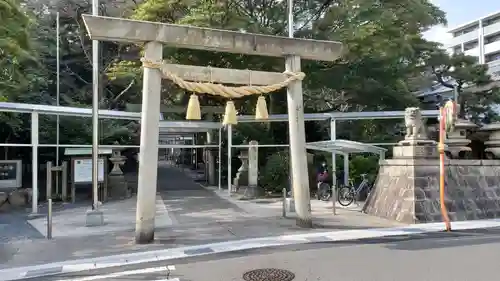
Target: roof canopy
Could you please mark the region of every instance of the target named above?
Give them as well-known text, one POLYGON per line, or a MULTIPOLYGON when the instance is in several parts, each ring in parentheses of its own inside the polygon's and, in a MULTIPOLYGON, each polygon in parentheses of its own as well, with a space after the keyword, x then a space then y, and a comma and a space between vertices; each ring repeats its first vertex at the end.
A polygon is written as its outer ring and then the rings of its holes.
MULTIPOLYGON (((92 109, 88 108, 83 108, 34 104, 15 103, 5 102, 0 102, 0 111, 8 112, 27 113, 31 113, 36 112, 41 114, 80 117, 92 117, 92 109)), ((174 132, 185 133, 208 132, 222 127, 222 124, 218 122, 196 121, 174 121, 164 120, 163 114, 160 114, 160 123, 159 127, 160 133, 174 132)), ((129 112, 110 110, 99 110, 99 117, 102 118, 115 119, 136 120, 140 121, 141 113, 137 112, 129 112)))
POLYGON ((311 142, 306 144, 306 148, 309 149, 322 151, 336 153, 373 153, 377 154, 386 153, 387 149, 364 143, 346 140, 330 140, 332 141, 327 141, 311 142))

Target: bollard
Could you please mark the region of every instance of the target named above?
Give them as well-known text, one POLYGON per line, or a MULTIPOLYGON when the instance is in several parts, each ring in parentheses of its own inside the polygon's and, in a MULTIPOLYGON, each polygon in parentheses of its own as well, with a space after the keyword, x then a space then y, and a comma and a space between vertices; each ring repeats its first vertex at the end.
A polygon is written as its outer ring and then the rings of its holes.
POLYGON ((46 198, 48 199, 52 197, 52 162, 48 161, 46 164, 46 182, 47 186, 46 191, 46 198))
POLYGON ((68 165, 67 161, 63 161, 61 167, 61 175, 62 183, 61 187, 62 191, 61 190, 62 198, 63 202, 67 201, 67 194, 68 170, 68 165))
POLYGON ((282 214, 283 218, 286 218, 286 212, 287 190, 288 189, 284 188, 282 189, 283 195, 283 199, 282 210, 282 214))
POLYGON ((47 221, 47 239, 52 239, 52 200, 50 197, 48 200, 48 204, 47 221))
POLYGON ((336 207, 337 195, 335 185, 332 185, 332 196, 331 194, 332 201, 332 205, 333 215, 336 215, 336 207))

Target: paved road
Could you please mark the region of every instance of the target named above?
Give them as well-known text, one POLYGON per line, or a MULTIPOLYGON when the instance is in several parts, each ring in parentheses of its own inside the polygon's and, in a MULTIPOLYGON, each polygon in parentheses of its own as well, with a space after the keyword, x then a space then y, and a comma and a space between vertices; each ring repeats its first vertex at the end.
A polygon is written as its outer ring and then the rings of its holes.
MULTIPOLYGON (((242 275, 249 270, 264 268, 274 268, 290 270, 296 275, 294 281, 309 281, 316 280, 333 281, 337 280, 350 281, 485 281, 498 280, 498 260, 500 260, 500 228, 496 229, 427 234, 334 243, 317 243, 231 253, 184 259, 130 266, 91 272, 45 278, 36 278, 37 281, 51 281, 55 280, 66 281, 89 281, 93 280, 108 281, 143 280, 166 280, 166 269, 161 267, 176 265, 170 277, 177 278, 181 281, 243 281, 242 275)), ((273 279, 261 279, 258 281, 273 281, 273 279)))
POLYGON ((160 167, 158 170, 158 189, 161 197, 169 214, 177 224, 184 225, 202 225, 211 222, 219 222, 234 221, 251 217, 246 212, 235 205, 217 196, 212 192, 204 188, 185 173, 173 167, 160 167))

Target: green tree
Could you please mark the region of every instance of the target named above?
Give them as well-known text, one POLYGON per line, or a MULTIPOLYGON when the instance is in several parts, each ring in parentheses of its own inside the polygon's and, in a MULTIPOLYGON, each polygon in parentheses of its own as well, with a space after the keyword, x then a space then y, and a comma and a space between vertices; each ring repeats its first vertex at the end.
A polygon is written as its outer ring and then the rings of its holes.
POLYGON ((16 93, 26 87, 27 78, 25 78, 24 71, 29 63, 35 61, 32 52, 30 38, 30 32, 31 20, 22 8, 19 1, 15 0, 1 0, 0 3, 0 92, 0 98, 7 99, 11 92, 16 93))
POLYGON ((491 121, 497 119, 498 115, 492 107, 500 103, 500 91, 496 88, 487 86, 492 82, 491 77, 488 73, 488 64, 479 64, 476 57, 467 55, 460 53, 450 55, 438 46, 429 49, 429 53, 425 60, 425 65, 438 83, 445 87, 458 92, 458 102, 460 106, 459 118, 467 118, 475 122, 491 121))
MULTIPOLYGON (((318 1, 295 0, 294 5, 295 37, 310 38, 341 41, 347 48, 342 58, 333 63, 305 61, 302 66, 307 76, 304 82, 304 106, 306 112, 331 111, 398 110, 419 103, 413 93, 419 85, 414 78, 420 74, 420 64, 429 44, 420 34, 435 24, 446 23, 444 13, 426 0, 411 0, 393 1, 389 0, 369 1, 356 0, 318 1)), ((131 14, 134 19, 217 28, 275 35, 287 36, 287 1, 244 1, 228 0, 224 1, 206 0, 185 1, 179 0, 146 0, 131 14)), ((252 69, 268 71, 284 71, 284 59, 218 53, 170 48, 166 47, 164 53, 165 59, 173 63, 243 69, 252 69)), ((344 138, 361 141, 390 141, 395 139, 394 129, 399 120, 383 124, 367 120, 355 122, 341 122, 337 128, 338 135, 344 138)), ((117 62, 108 74, 116 81, 127 80, 132 76, 140 80, 138 57, 129 60, 117 62)), ((271 140, 275 143, 288 143, 286 123, 273 123, 269 126, 262 128, 259 139, 271 140)), ((169 84, 163 90, 162 94, 166 103, 177 105, 186 104, 189 96, 182 90, 169 84)), ((286 113, 286 94, 282 91, 270 95, 269 107, 271 113, 286 113)), ((308 122, 306 126, 308 141, 328 139, 326 126, 308 122)), ((255 103, 254 97, 235 101, 240 113, 253 114, 255 103)), ((223 100, 204 96, 199 101, 206 105, 223 105, 223 100)), ((255 131, 238 126, 239 135, 243 140, 253 136, 255 131)), ((273 179, 274 175, 261 175, 265 178, 273 179)))
MULTIPOLYGON (((31 94, 36 92, 45 85, 44 68, 39 62, 36 47, 31 36, 33 30, 34 22, 30 13, 23 8, 20 1, 16 0, 0 0, 0 101, 23 101, 31 94)), ((19 114, 9 113, 0 113, 0 142, 4 143, 13 142, 21 142, 23 128, 26 117, 19 114)), ((9 153, 9 149, 5 146, 4 151, 4 157, 8 157, 9 153)))
MULTIPOLYGON (((81 15, 91 11, 90 1, 64 0, 55 2, 49 1, 24 0, 24 7, 32 14, 33 22, 31 30, 32 46, 37 52, 39 62, 46 71, 44 81, 47 83, 36 91, 29 91, 24 94, 14 101, 38 104, 55 105, 57 84, 56 14, 60 12, 60 47, 59 52, 60 80, 60 105, 78 107, 90 107, 92 100, 92 79, 91 42, 88 37, 82 21, 81 15)), ((136 81, 130 79, 123 83, 116 83, 110 84, 106 76, 102 75, 100 81, 100 109, 113 109, 122 107, 122 101, 140 92, 139 88, 134 88, 136 81)), ((92 129, 90 118, 67 118, 61 117, 60 143, 87 144, 91 142, 92 129), (73 128, 80 128, 77 132, 73 128)), ((110 144, 117 140, 123 143, 131 143, 136 136, 137 127, 135 122, 114 120, 116 121, 101 121, 100 139, 102 143, 110 144)), ((128 51, 124 46, 108 42, 102 42, 100 68, 104 74, 114 61, 128 51)), ((41 116, 40 125, 41 138, 46 142, 55 143, 56 122, 54 116, 41 116)), ((110 16, 120 16, 124 11, 117 8, 115 1, 101 1, 100 14, 110 16)), ((29 124, 25 124, 25 128, 29 128, 29 124)))
MULTIPOLYGON (((311 29, 315 38, 341 41, 345 44, 347 52, 339 61, 329 64, 309 62, 308 93, 312 97, 309 101, 315 109, 332 109, 336 111, 389 110, 402 110, 406 107, 419 104, 413 92, 421 85, 413 79, 421 74, 420 62, 430 44, 420 35, 433 25, 446 22, 444 13, 428 1, 369 1, 345 0, 331 5, 321 18, 315 21, 311 29), (320 97, 314 100, 314 96, 320 97)), ((397 139, 393 129, 400 120, 384 121, 363 120, 344 122, 337 129, 340 135, 345 138, 363 141, 389 141, 397 139)))
MULTIPOLYGON (((418 64, 422 58, 423 46, 428 43, 421 37, 421 33, 436 24, 445 23, 444 13, 427 0, 409 1, 371 1, 351 0, 329 1, 294 1, 295 37, 301 37, 343 41, 347 50, 342 59, 330 64, 318 62, 305 62, 303 67, 308 76, 304 83, 305 112, 320 111, 399 110, 418 102, 412 92, 416 89, 411 80, 419 71, 418 64)), ((276 35, 286 35, 286 1, 223 1, 203 0, 191 1, 169 0, 147 0, 140 5, 131 16, 135 19, 193 25, 276 35)), ((183 64, 206 65, 231 68, 244 68, 274 71, 283 71, 283 59, 246 56, 167 48, 166 57, 169 61, 183 64)), ((286 113, 286 96, 282 92, 271 95, 270 108, 273 113, 286 113)), ((164 94, 171 103, 178 104, 187 103, 181 89, 167 87, 164 94)), ((241 112, 249 114, 253 113, 254 99, 237 101, 241 112)), ((361 125, 357 131, 346 127, 340 129, 349 132, 353 138, 361 136, 366 128, 361 125)), ((272 124, 273 135, 286 136, 284 125, 272 124)), ((203 103, 221 103, 216 99, 208 97, 203 99, 203 103)), ((119 71, 115 68, 116 73, 134 73, 130 69, 119 71)), ((135 62, 120 62, 123 64, 136 66, 135 62)), ((325 132, 324 127, 313 130, 325 132)), ((377 131, 374 124, 370 131, 377 131)))

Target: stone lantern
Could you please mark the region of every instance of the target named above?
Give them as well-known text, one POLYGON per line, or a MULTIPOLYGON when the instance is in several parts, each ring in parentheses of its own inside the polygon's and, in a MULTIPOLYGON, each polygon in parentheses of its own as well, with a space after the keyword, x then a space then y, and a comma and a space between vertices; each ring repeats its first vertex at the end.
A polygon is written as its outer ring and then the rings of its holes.
POLYGON ((123 175, 123 173, 120 167, 120 166, 125 164, 126 157, 121 155, 121 149, 113 149, 112 154, 112 156, 108 159, 112 162, 113 166, 112 171, 111 169, 110 175, 123 175))
POLYGON ((240 187, 244 187, 248 186, 248 163, 249 159, 247 150, 242 150, 239 156, 237 157, 241 160, 241 165, 234 179, 234 190, 237 191, 240 187))
POLYGON ((470 158, 472 150, 468 145, 470 144, 471 140, 467 139, 467 132, 470 130, 476 129, 478 126, 472 122, 464 119, 458 119, 455 125, 453 132, 448 133, 445 143, 447 145, 446 150, 448 157, 455 159, 466 159, 470 158))
POLYGON ((126 180, 120 166, 125 163, 126 157, 121 155, 121 148, 117 148, 113 149, 111 157, 108 159, 113 163, 113 167, 108 177, 108 184, 111 190, 111 198, 126 198, 132 196, 126 180))
POLYGON ((489 133, 489 138, 487 139, 489 140, 484 143, 487 148, 485 150, 487 159, 500 159, 500 122, 493 122, 495 123, 488 124, 482 127, 480 131, 485 131, 489 133))

